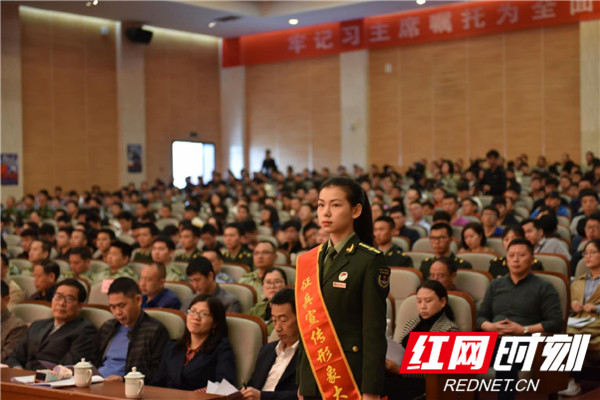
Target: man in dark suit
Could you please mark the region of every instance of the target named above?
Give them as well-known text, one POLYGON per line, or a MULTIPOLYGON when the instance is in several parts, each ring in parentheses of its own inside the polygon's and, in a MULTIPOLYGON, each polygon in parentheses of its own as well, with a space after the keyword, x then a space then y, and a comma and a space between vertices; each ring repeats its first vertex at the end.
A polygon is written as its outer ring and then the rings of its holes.
POLYGON ((278 400, 297 399, 296 369, 297 351, 299 343, 299 330, 296 319, 294 289, 284 288, 271 297, 271 311, 274 328, 278 335, 279 341, 269 343, 262 347, 258 355, 254 371, 247 387, 240 390, 245 400, 278 400))
POLYGON ((85 288, 78 281, 71 279, 66 279, 57 284, 51 307, 53 318, 34 321, 25 337, 5 362, 11 367, 33 370, 46 368, 39 362, 41 360, 64 365, 76 364, 81 358, 92 359, 96 351, 96 345, 95 341, 97 332, 96 328, 88 321, 79 316, 82 304, 85 300, 86 294, 85 288))

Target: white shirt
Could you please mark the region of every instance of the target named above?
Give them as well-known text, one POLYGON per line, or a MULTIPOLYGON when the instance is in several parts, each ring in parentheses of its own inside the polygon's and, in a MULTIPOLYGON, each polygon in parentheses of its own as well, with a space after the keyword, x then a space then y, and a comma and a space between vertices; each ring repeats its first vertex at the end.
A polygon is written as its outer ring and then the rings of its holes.
POLYGON ((268 376, 262 389, 262 391, 266 391, 273 392, 286 369, 293 357, 299 345, 299 339, 293 345, 283 350, 283 344, 280 340, 275 349, 275 351, 277 356, 268 374, 268 376))

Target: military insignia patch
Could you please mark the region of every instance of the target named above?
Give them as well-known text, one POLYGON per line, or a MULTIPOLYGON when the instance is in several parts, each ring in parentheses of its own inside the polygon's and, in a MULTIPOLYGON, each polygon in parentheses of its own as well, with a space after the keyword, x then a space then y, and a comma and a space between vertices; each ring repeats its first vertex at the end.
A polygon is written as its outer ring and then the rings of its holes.
POLYGON ((391 271, 389 267, 380 267, 378 273, 378 283, 379 287, 383 289, 387 289, 389 285, 390 281, 390 275, 391 271))

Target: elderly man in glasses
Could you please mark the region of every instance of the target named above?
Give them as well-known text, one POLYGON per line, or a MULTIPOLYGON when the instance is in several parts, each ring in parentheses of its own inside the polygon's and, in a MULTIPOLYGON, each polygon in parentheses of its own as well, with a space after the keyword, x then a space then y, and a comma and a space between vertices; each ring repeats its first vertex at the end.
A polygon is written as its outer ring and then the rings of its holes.
POLYGON ((79 314, 86 297, 86 290, 77 280, 67 279, 57 283, 51 306, 53 318, 34 321, 25 337, 8 358, 5 363, 14 368, 24 368, 30 370, 42 369, 47 368, 39 362, 42 360, 57 364, 69 365, 77 363, 81 358, 91 359, 94 355, 96 350, 96 329, 89 320, 84 320, 79 314))

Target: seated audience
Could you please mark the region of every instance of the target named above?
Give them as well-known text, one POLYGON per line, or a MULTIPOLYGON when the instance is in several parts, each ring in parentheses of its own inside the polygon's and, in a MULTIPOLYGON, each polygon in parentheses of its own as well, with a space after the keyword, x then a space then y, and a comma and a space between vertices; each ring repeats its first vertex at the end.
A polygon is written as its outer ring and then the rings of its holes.
POLYGON ((164 265, 166 269, 166 281, 184 281, 185 277, 179 268, 175 267, 171 263, 175 248, 175 244, 169 237, 163 236, 159 236, 152 245, 151 255, 152 257, 152 261, 156 263, 160 263, 164 265))
POLYGON ((25 299, 25 293, 23 289, 13 280, 9 277, 10 266, 8 257, 4 254, 0 254, 1 258, 1 277, 2 281, 6 282, 9 287, 10 299, 10 306, 17 304, 25 299))
MULTIPOLYGON (((403 347, 407 347, 409 337, 411 332, 455 332, 460 330, 454 322, 454 314, 449 304, 447 291, 443 285, 437 281, 430 280, 423 283, 417 291, 417 310, 419 315, 410 319, 404 326, 399 340, 403 347)), ((400 365, 386 358, 386 393, 390 400, 410 398, 411 399, 422 395, 425 391, 425 381, 423 375, 399 375, 400 365)))
POLYGON ((23 339, 27 333, 28 326, 19 318, 12 314, 8 308, 11 299, 8 284, 2 280, 1 283, 1 298, 0 302, 1 308, 1 325, 0 329, 1 333, 1 362, 4 363, 9 355, 23 339))
POLYGON ((68 260, 68 257, 70 249, 70 238, 73 228, 69 227, 62 227, 58 229, 56 244, 56 248, 58 254, 56 258, 63 260, 68 260))
POLYGON ((94 283, 100 282, 105 279, 115 279, 121 277, 127 277, 136 280, 138 279, 137 275, 133 269, 128 264, 130 260, 131 246, 123 242, 116 242, 112 243, 108 253, 107 262, 110 268, 96 272, 94 276, 94 283))
POLYGON ((47 260, 41 260, 33 264, 33 272, 34 284, 37 291, 30 296, 28 300, 33 300, 52 301, 55 289, 55 285, 60 275, 60 266, 55 262, 47 260))
POLYGON ((52 244, 44 239, 35 239, 31 244, 29 253, 28 254, 28 260, 33 263, 39 262, 40 261, 49 259, 50 253, 52 249, 52 244))
MULTIPOLYGON (((518 238, 509 243, 507 250, 507 257, 509 272, 507 276, 492 281, 477 312, 477 325, 481 330, 489 332, 498 332, 500 336, 508 335, 515 336, 537 333, 558 333, 562 331, 564 322, 558 294, 552 284, 531 273, 531 269, 534 259, 533 246, 527 239, 518 238)), ((511 371, 496 371, 496 379, 513 379, 507 382, 506 391, 499 393, 498 398, 507 399, 515 399, 514 387, 521 363, 515 363, 511 371)))
POLYGON ((498 219, 497 224, 501 226, 514 225, 519 223, 513 212, 508 208, 508 202, 512 203, 512 199, 509 197, 497 196, 493 198, 491 205, 495 207, 498 212, 498 219))
POLYGON ((302 245, 300 241, 300 223, 295 220, 288 220, 281 226, 281 230, 283 234, 284 240, 278 248, 285 250, 289 253, 287 254, 297 253, 302 250, 302 245))
POLYGON ((487 238, 494 237, 501 237, 503 230, 498 225, 498 221, 500 214, 496 207, 490 205, 483 207, 481 215, 481 221, 483 228, 484 233, 487 238))
POLYGON ((287 286, 287 278, 284 271, 277 267, 275 267, 266 269, 262 282, 262 291, 263 295, 262 299, 249 310, 248 314, 256 316, 263 320, 267 326, 267 334, 270 335, 273 329, 273 322, 271 318, 271 312, 270 301, 273 295, 287 286))
POLYGON ((583 257, 583 247, 587 241, 595 239, 600 239, 600 213, 596 213, 587 217, 583 220, 584 228, 583 227, 584 234, 582 242, 579 244, 579 248, 575 249, 575 251, 571 259, 571 263, 572 273, 575 274, 576 267, 579 262, 583 257))
POLYGON ((483 252, 488 253, 493 253, 492 249, 486 246, 486 238, 483 227, 480 223, 475 222, 471 222, 463 227, 461 234, 461 247, 457 253, 479 253, 483 252))
POLYGON ((37 237, 37 232, 32 229, 24 229, 20 234, 21 239, 21 243, 20 245, 23 250, 22 254, 19 254, 17 258, 22 259, 29 259, 29 253, 31 246, 33 242, 37 237))
POLYGON ((139 247, 136 249, 132 255, 132 262, 149 262, 153 261, 151 253, 153 244, 155 239, 158 234, 158 230, 153 223, 145 223, 138 226, 137 225, 135 239, 139 247))
POLYGON ((94 274, 91 270, 91 258, 92 254, 90 249, 87 247, 77 247, 70 250, 68 260, 70 267, 70 271, 63 272, 63 277, 67 278, 84 279, 91 284, 94 280, 94 274))
POLYGON ((116 241, 116 236, 113 230, 108 228, 104 228, 99 230, 97 234, 95 243, 97 250, 94 255, 94 259, 100 260, 107 263, 108 252, 112 243, 116 241))
POLYGON ((234 283, 234 279, 222 271, 222 267, 224 263, 223 259, 223 255, 221 254, 220 250, 216 249, 212 250, 207 250, 202 253, 202 256, 206 258, 211 262, 213 269, 215 273, 215 279, 217 283, 234 283))
POLYGON ((144 266, 141 270, 139 284, 142 294, 142 308, 150 308, 154 307, 165 308, 170 308, 178 310, 181 308, 181 302, 177 295, 172 290, 165 288, 166 268, 162 263, 153 262, 144 266))
POLYGON ((461 201, 461 207, 460 211, 462 216, 467 216, 474 217, 478 218, 479 213, 478 212, 478 207, 479 207, 477 203, 473 198, 469 197, 468 197, 461 201))
MULTIPOLYGON (((508 274, 509 270, 507 264, 506 256, 494 257, 490 262, 488 273, 489 272, 493 278, 499 278, 508 274)), ((506 251, 511 241, 517 238, 524 238, 525 236, 524 232, 521 226, 517 224, 518 225, 510 225, 505 227, 502 236, 503 246, 506 251)), ((534 259, 531 269, 540 271, 543 270, 543 265, 538 259, 534 259)))
MULTIPOLYGON (((570 217, 570 211, 566 205, 561 204, 562 200, 560 194, 556 191, 549 191, 544 197, 544 206, 554 211, 557 216, 565 216, 570 217)), ((542 210, 540 205, 540 207, 538 207, 531 213, 530 218, 537 218, 542 210)))
POLYGON ((442 202, 442 209, 450 215, 451 219, 451 226, 463 226, 469 223, 471 221, 466 218, 459 215, 458 212, 459 204, 457 198, 454 194, 448 193, 444 195, 442 202))
POLYGON ((261 399, 266 400, 290 400, 297 399, 296 369, 297 353, 299 342, 299 329, 297 323, 294 293, 293 289, 284 288, 280 290, 271 297, 271 317, 274 329, 278 336, 279 340, 263 346, 258 354, 254 370, 247 386, 241 390, 244 399, 249 400, 261 399))
MULTIPOLYGON (((571 312, 578 318, 594 318, 595 320, 589 324, 581 328, 577 328, 569 326, 567 329, 567 334, 590 334, 591 338, 586 355, 587 360, 598 362, 600 358, 600 258, 600 240, 595 239, 588 242, 585 246, 583 252, 583 257, 587 270, 585 273, 575 278, 571 286, 571 312)), ((581 377, 581 373, 573 373, 567 389, 558 393, 564 396, 575 396, 581 392, 581 387, 580 383, 581 377)))
POLYGON ((546 215, 548 216, 543 216, 539 219, 528 219, 522 222, 521 225, 524 231, 525 237, 532 245, 535 253, 545 253, 558 254, 562 255, 568 259, 570 259, 570 255, 567 248, 559 239, 552 237, 546 237, 544 229, 544 223, 552 219, 556 220, 554 216, 546 215))
POLYGON ((127 235, 133 235, 133 224, 134 218, 132 213, 128 211, 123 211, 116 215, 116 219, 118 220, 120 228, 120 234, 127 235))
POLYGON ((51 304, 52 318, 34 321, 31 325, 25 337, 8 357, 5 362, 9 367, 31 370, 44 369, 41 360, 57 364, 70 365, 77 363, 81 358, 92 359, 96 351, 96 337, 97 331, 93 324, 79 315, 83 303, 86 297, 86 290, 77 280, 67 279, 58 283, 51 304))
POLYGON ((169 342, 165 347, 160 364, 151 382, 152 385, 184 390, 195 390, 207 387, 207 381, 220 382, 223 378, 233 384, 236 374, 234 353, 227 339, 228 331, 224 307, 220 300, 206 294, 201 294, 193 299, 187 312, 186 327, 184 336, 176 342, 169 342))
POLYGON ((450 248, 450 244, 452 241, 452 233, 453 235, 452 227, 446 223, 435 223, 431 228, 431 232, 429 238, 433 251, 434 257, 427 258, 422 261, 420 266, 420 270, 423 274, 424 280, 429 280, 429 270, 434 261, 442 257, 448 257, 454 265, 458 268, 473 269, 470 263, 462 259, 456 257, 450 248))
POLYGON ((215 250, 217 249, 222 251, 225 247, 224 244, 220 243, 216 238, 218 234, 218 230, 212 225, 207 223, 207 224, 203 226, 200 232, 200 238, 203 243, 202 251, 211 250, 215 250))
MULTIPOLYGON (((260 218, 260 225, 271 228, 272 235, 275 235, 281 226, 277 209, 273 206, 269 205, 265 205, 261 211, 260 218)), ((238 213, 238 222, 241 222, 250 217, 250 215, 247 207, 243 206, 238 207, 238 211, 246 210, 245 216, 238 213)))
POLYGON ((108 300, 110 309, 115 318, 107 321, 101 327, 97 337, 98 350, 94 360, 101 375, 109 380, 119 380, 134 367, 145 375, 145 383, 151 382, 161 360, 163 349, 169 339, 169 335, 162 323, 146 314, 142 309, 142 296, 137 283, 129 278, 121 277, 114 280, 108 289, 108 300))
POLYGON ((256 270, 245 274, 239 279, 239 283, 242 283, 250 285, 256 289, 258 299, 263 298, 262 289, 262 282, 266 270, 274 266, 276 258, 276 249, 272 242, 266 240, 258 242, 253 252, 253 263, 256 270))
POLYGON ((384 254, 387 266, 393 266, 412 267, 413 265, 412 259, 406 255, 402 249, 392 242, 392 234, 394 227, 394 220, 390 217, 383 216, 374 221, 374 229, 375 244, 378 250, 379 250, 384 254))
POLYGON ((600 210, 598 208, 599 204, 598 195, 594 189, 585 189, 580 191, 579 195, 579 199, 581 203, 582 212, 578 214, 572 219, 570 227, 572 235, 577 235, 577 225, 579 221, 588 217, 596 213, 600 210))
POLYGON ((394 222, 393 236, 403 236, 409 238, 411 248, 420 237, 417 231, 406 226, 406 215, 404 210, 402 206, 395 206, 389 209, 389 215, 394 222))
POLYGON ((78 227, 72 231, 69 241, 69 247, 72 248, 84 246, 88 246, 88 236, 84 228, 82 227, 78 227))
POLYGON ((182 311, 186 312, 189 308, 192 300, 199 294, 209 295, 221 301, 227 312, 241 312, 241 306, 239 300, 232 294, 221 288, 215 279, 215 274, 211 262, 206 258, 201 256, 189 261, 186 273, 191 284, 194 290, 195 294, 185 301, 182 306, 182 311))
POLYGON ((193 258, 200 257, 202 253, 197 246, 200 239, 200 229, 195 226, 185 223, 182 227, 180 231, 180 239, 181 249, 185 251, 177 254, 174 261, 181 261, 186 262, 193 258))
POLYGON ((252 268, 252 254, 248 247, 242 243, 242 239, 245 235, 245 231, 243 227, 240 223, 230 223, 225 226, 224 231, 224 235, 225 248, 222 252, 225 262, 239 263, 244 264, 252 268))
POLYGON ((315 247, 319 244, 318 239, 318 233, 320 226, 312 222, 310 222, 303 227, 303 231, 302 235, 304 246, 304 250, 309 250, 315 247))

